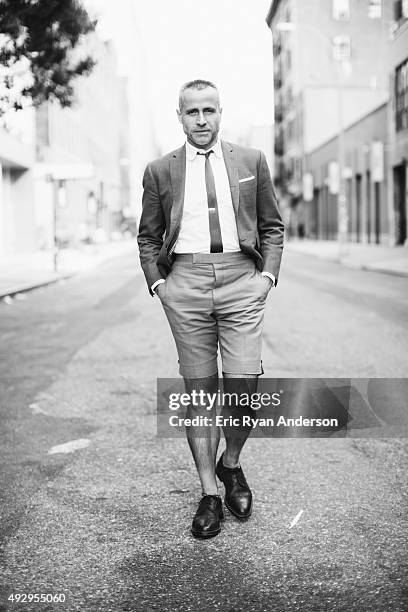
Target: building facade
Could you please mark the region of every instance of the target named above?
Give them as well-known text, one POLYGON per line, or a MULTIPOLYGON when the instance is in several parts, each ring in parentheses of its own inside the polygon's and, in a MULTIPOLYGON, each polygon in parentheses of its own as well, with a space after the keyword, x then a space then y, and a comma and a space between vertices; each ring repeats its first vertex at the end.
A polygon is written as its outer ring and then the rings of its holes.
POLYGON ((53 248, 55 240, 60 246, 76 246, 82 242, 97 239, 106 239, 120 228, 123 218, 122 211, 129 206, 128 117, 126 81, 118 75, 114 50, 111 44, 100 40, 96 34, 91 34, 83 41, 87 51, 97 62, 90 76, 77 78, 74 85, 76 101, 72 107, 63 109, 56 103, 47 103, 37 109, 29 109, 13 113, 4 118, 0 133, 0 254, 4 256, 53 248))
MULTIPOLYGON (((316 0, 312 2, 297 0, 273 0, 266 20, 272 32, 274 57, 275 115, 275 179, 281 191, 281 197, 291 209, 285 213, 291 233, 304 235, 308 216, 303 197, 304 179, 310 154, 386 103, 389 97, 386 51, 389 34, 389 23, 392 18, 392 4, 378 0, 316 0)), ((333 228, 327 228, 327 234, 333 235, 333 228)), ((341 175, 345 181, 343 169, 341 175)))
POLYGON ((32 200, 32 186, 30 172, 35 162, 35 142, 34 115, 33 110, 10 114, 4 118, 3 124, 0 128, 0 256, 19 251, 27 245, 34 247, 34 243, 31 229, 35 222, 33 206, 27 206, 27 202, 32 200))
POLYGON ((393 232, 393 240, 396 245, 408 244, 407 228, 408 206, 408 0, 398 0, 394 5, 395 9, 393 34, 390 44, 389 57, 390 95, 388 122, 389 150, 387 169, 389 188, 388 196, 390 201, 391 221, 393 232))
MULTIPOLYGON (((347 128, 344 134, 345 164, 343 169, 347 211, 347 237, 349 241, 378 244, 389 244, 390 229, 390 212, 387 206, 388 180, 386 170, 386 152, 384 144, 387 138, 387 120, 388 106, 386 102, 347 128)), ((337 163, 338 141, 336 136, 306 155, 305 162, 305 174, 310 177, 310 196, 307 192, 308 186, 304 186, 302 202, 295 213, 301 211, 305 237, 317 239, 336 239, 338 235, 338 211, 337 207, 339 175, 337 163)))
POLYGON ((46 249, 50 244, 50 234, 55 228, 60 245, 75 246, 82 241, 108 238, 112 232, 119 229, 121 221, 121 212, 127 204, 125 194, 128 190, 126 172, 127 128, 128 118, 126 100, 126 81, 117 72, 115 51, 110 42, 103 42, 94 34, 86 38, 86 52, 96 60, 96 66, 88 77, 78 79, 75 87, 76 101, 72 107, 65 109, 56 104, 45 104, 36 112, 36 148, 37 156, 34 177, 34 192, 36 197, 39 221, 37 229, 40 244, 46 249), (53 229, 47 221, 55 207, 57 208, 57 226, 53 229))
POLYGON ((251 125, 248 130, 247 138, 244 145, 261 150, 265 155, 271 174, 272 178, 274 178, 274 132, 272 124, 265 124, 261 125, 251 125))

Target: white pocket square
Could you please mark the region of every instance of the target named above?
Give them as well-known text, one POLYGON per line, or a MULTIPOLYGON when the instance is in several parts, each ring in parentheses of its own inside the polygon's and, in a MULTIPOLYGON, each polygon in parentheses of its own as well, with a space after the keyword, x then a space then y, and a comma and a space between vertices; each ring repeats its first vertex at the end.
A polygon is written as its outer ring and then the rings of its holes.
POLYGON ((253 180, 256 178, 253 176, 251 176, 246 178, 240 179, 239 178, 239 183, 241 183, 253 180))

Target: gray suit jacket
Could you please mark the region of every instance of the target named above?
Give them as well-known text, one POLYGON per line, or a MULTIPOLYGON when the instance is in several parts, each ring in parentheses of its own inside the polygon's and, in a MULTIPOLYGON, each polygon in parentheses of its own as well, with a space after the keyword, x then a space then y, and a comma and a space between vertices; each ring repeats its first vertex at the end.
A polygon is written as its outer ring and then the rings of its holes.
MULTIPOLYGON (((222 148, 229 181, 241 251, 247 254, 254 259, 259 270, 265 270, 274 275, 277 282, 282 254, 284 228, 270 174, 264 154, 260 151, 232 144, 222 141, 222 148), (256 179, 239 183, 239 181, 252 175, 256 179)), ((171 269, 174 257, 173 252, 178 235, 183 211, 185 179, 186 151, 184 146, 148 164, 143 177, 143 209, 139 226, 138 240, 141 263, 149 289, 158 279, 166 277, 171 269)))

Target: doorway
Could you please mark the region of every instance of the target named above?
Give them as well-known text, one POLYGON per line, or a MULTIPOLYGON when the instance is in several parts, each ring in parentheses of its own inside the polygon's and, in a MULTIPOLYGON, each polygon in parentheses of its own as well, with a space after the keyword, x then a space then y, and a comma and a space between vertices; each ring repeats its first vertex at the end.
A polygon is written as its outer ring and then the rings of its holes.
POLYGON ((355 222, 356 242, 360 242, 361 238, 361 217, 362 195, 362 175, 357 173, 355 183, 356 197, 355 201, 356 203, 355 222))
POLYGON ((369 170, 367 170, 366 175, 366 226, 367 242, 370 243, 371 241, 371 174, 369 170))
POLYGON ((405 164, 401 164, 393 168, 394 203, 395 225, 395 237, 396 245, 403 245, 407 238, 407 214, 406 207, 407 209, 406 194, 406 168, 405 164))

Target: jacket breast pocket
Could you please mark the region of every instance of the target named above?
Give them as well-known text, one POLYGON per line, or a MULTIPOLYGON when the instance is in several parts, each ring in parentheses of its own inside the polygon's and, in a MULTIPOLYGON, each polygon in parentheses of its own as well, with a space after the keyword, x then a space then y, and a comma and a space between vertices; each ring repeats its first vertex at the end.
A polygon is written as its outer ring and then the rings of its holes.
POLYGON ((249 182, 240 183, 239 190, 239 195, 240 205, 245 205, 253 206, 256 202, 257 189, 256 188, 256 181, 247 181, 249 182))

